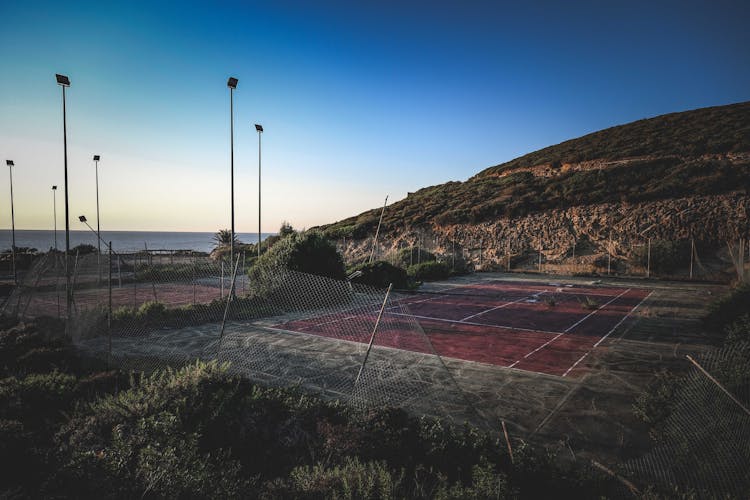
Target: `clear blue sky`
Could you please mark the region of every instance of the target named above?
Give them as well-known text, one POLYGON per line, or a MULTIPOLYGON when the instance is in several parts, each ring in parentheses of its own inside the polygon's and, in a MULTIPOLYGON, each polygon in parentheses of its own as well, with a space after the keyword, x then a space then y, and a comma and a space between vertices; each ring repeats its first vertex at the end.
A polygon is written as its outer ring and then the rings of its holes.
MULTIPOLYGON (((102 228, 128 230, 214 230, 229 226, 229 100, 226 77, 240 78, 235 97, 235 147, 237 232, 257 230, 257 136, 251 124, 263 123, 263 229, 276 230, 283 219, 300 228, 334 221, 380 205, 386 193, 394 201, 419 188, 451 180, 464 180, 482 169, 548 145, 617 124, 664 113, 750 100, 750 7, 748 2, 619 2, 379 1, 109 2, 1 1, 0 11, 0 154, 15 161, 16 228, 43 229, 52 227, 50 185, 63 183, 61 95, 53 74, 68 74, 73 84, 68 91, 68 120, 71 216, 95 214, 93 154, 99 153, 102 228)), ((0 178, 0 227, 10 227, 7 171, 0 178)))

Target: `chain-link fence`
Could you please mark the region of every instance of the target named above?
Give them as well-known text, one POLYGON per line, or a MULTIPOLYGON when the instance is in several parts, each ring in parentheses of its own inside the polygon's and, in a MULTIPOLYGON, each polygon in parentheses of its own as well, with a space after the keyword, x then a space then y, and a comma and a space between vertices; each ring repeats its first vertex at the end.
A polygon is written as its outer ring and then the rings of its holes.
MULTIPOLYGON (((195 361, 216 359, 229 362, 231 371, 267 385, 294 386, 361 408, 394 406, 460 423, 466 421, 497 432, 497 410, 477 407, 477 388, 466 372, 468 365, 440 358, 409 306, 415 297, 359 284, 283 269, 252 272, 240 253, 233 265, 190 253, 144 252, 72 255, 68 263, 71 294, 66 293, 67 274, 63 254, 50 251, 33 263, 0 312, 23 317, 53 316, 67 319, 68 332, 81 350, 125 370, 148 371, 195 361)), ((620 475, 639 487, 655 484, 667 489, 740 496, 750 488, 747 472, 750 468, 750 416, 745 409, 750 405, 750 374, 739 360, 748 359, 750 347, 746 345, 728 350, 718 350, 698 360, 705 373, 697 368, 685 379, 659 445, 647 455, 622 465, 620 475), (740 406, 716 382, 730 386, 740 406)), ((403 245, 394 259, 413 259, 417 263, 433 254, 450 263, 453 241, 423 238, 417 246, 403 245)), ((455 248, 465 260, 490 256, 483 240, 476 246, 455 248)))
POLYGON ((250 278, 244 264, 246 260, 241 253, 233 264, 191 254, 162 254, 140 251, 127 253, 75 255, 70 257, 71 296, 66 295, 67 274, 62 254, 50 252, 36 262, 2 308, 3 314, 25 317, 53 316, 67 319, 68 333, 80 349, 127 370, 148 371, 193 361, 217 359, 230 362, 230 370, 266 384, 287 386, 296 385, 330 398, 342 400, 361 408, 380 406, 408 407, 419 412, 461 422, 467 420, 480 424, 477 414, 408 308, 407 296, 355 283, 283 269, 256 273, 250 278))
POLYGON ((375 241, 373 237, 360 240, 341 238, 335 243, 349 265, 375 260, 384 260, 398 266, 406 267, 435 259, 445 263, 453 270, 460 272, 476 270, 514 272, 546 273, 568 275, 600 275, 662 278, 703 281, 750 281, 750 246, 745 239, 723 242, 702 240, 689 237, 678 239, 641 238, 624 242, 609 236, 594 240, 586 236, 571 237, 565 242, 545 240, 543 234, 522 239, 501 235, 470 236, 466 235, 440 235, 432 232, 416 230, 402 233, 397 239, 375 241))
POLYGON ((750 342, 710 352, 694 361, 694 367, 678 386, 671 412, 658 431, 658 444, 649 454, 624 464, 623 469, 636 481, 642 484, 656 484, 666 491, 678 492, 690 498, 746 498, 750 489, 750 389, 750 374, 747 363, 750 358, 750 342))

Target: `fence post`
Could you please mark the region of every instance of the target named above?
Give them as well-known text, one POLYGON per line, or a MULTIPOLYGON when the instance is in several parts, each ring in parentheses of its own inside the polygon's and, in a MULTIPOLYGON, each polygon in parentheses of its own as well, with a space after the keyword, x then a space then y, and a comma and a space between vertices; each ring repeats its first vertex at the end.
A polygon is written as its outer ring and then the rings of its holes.
POLYGON ((691 238, 691 245, 690 260, 689 277, 692 281, 693 277, 693 268, 695 249, 694 238, 691 238))
POLYGON ((608 259, 607 274, 610 275, 611 269, 611 260, 612 252, 611 245, 612 247, 611 229, 609 233, 608 250, 608 259))
POLYGON ((375 339, 375 335, 384 310, 390 293, 392 288, 392 282, 388 288, 382 305, 375 323, 369 344, 364 358, 354 383, 353 390, 355 389, 360 378, 370 353, 373 344, 375 339))
POLYGON ((649 278, 650 276, 650 271, 651 251, 651 239, 649 236, 648 240, 647 255, 647 264, 646 277, 649 278))
POLYGON ((111 369, 112 345, 111 323, 112 319, 112 243, 110 240, 108 249, 109 253, 108 266, 108 313, 107 320, 108 342, 108 349, 107 364, 108 370, 111 369))
POLYGON ((483 238, 480 238, 479 253, 479 263, 481 269, 483 265, 483 238))
POLYGON ((540 239, 539 250, 538 266, 538 270, 541 274, 542 270, 542 244, 540 239))
POLYGON ((134 294, 134 299, 133 306, 135 310, 137 307, 137 251, 135 251, 133 257, 133 280, 134 288, 133 286, 134 294))
POLYGON ((193 305, 197 304, 196 303, 196 263, 197 265, 196 257, 193 251, 191 249, 191 254, 193 263, 192 268, 192 276, 193 300, 193 305))
POLYGON ((455 270, 455 232, 452 237, 452 270, 456 271, 455 270))
POLYGON ((510 239, 506 239, 506 272, 510 272, 510 244, 510 239))

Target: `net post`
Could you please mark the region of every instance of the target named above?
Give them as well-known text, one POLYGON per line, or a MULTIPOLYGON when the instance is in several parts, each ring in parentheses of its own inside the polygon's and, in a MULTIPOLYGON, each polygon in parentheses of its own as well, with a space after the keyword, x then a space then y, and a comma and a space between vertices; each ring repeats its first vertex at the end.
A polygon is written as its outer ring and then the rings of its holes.
POLYGON ((373 329, 366 353, 361 365, 358 373, 354 383, 354 387, 356 388, 372 348, 377 330, 389 296, 392 289, 392 282, 388 288, 381 307, 373 329))

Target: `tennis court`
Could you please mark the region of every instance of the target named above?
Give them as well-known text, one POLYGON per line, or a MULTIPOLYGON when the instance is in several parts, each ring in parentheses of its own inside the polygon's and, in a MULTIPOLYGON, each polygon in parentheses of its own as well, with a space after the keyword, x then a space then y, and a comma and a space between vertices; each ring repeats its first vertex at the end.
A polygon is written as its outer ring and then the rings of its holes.
MULTIPOLYGON (((586 356, 621 325, 631 313, 650 293, 649 289, 590 285, 492 280, 472 284, 448 286, 442 289, 399 296, 396 302, 388 302, 383 315, 386 319, 376 333, 375 344, 379 346, 426 353, 433 349, 439 356, 558 376, 573 377, 586 373, 586 356), (430 341, 426 343, 420 336, 414 334, 414 319, 430 341)), ((347 331, 344 340, 366 343, 370 341, 370 331, 354 332, 345 326, 352 321, 375 323, 379 308, 368 310, 345 311, 281 323, 275 326, 283 330, 332 338, 342 339, 342 332, 347 331)))

